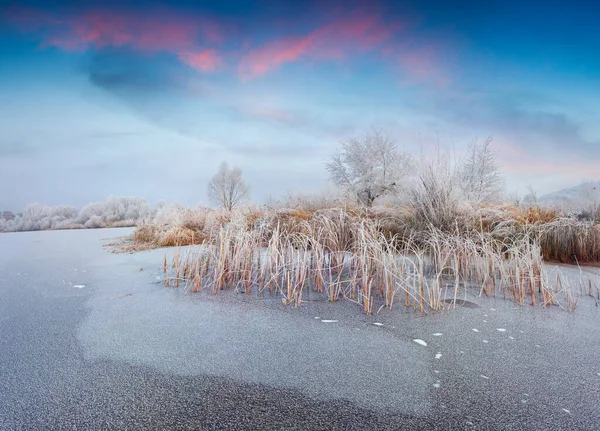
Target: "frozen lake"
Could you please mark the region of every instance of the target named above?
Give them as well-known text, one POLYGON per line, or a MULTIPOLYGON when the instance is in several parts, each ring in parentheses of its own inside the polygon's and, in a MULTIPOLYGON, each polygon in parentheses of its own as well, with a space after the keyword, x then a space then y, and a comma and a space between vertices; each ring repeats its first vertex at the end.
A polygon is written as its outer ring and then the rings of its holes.
MULTIPOLYGON (((300 309, 283 308, 279 300, 232 293, 186 295, 161 283, 163 256, 174 250, 159 250, 129 254, 111 254, 102 246, 108 239, 130 233, 128 229, 0 233, 0 429, 147 429, 168 430, 191 429, 320 429, 599 429, 600 417, 600 309, 591 298, 582 296, 573 314, 555 308, 521 307, 503 299, 467 297, 480 307, 458 307, 442 315, 407 312, 402 307, 367 317, 354 303, 305 302, 300 309)), ((562 272, 577 275, 577 271, 566 268, 562 272)), ((595 276, 596 269, 583 269, 595 276)))

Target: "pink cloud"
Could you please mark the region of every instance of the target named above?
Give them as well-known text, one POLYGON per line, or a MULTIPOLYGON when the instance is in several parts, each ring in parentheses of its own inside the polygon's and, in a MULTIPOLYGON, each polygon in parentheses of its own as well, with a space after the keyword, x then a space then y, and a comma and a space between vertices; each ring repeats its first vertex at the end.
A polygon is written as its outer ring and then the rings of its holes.
POLYGON ((318 59, 341 60, 356 52, 368 52, 376 49, 383 43, 389 40, 401 26, 397 24, 386 24, 379 14, 357 14, 340 17, 333 22, 322 26, 302 36, 285 38, 270 42, 244 56, 241 60, 238 70, 241 77, 246 79, 262 75, 276 68, 285 63, 296 61, 302 58, 307 59, 318 59))
POLYGON ((234 33, 239 45, 237 49, 229 45, 228 57, 238 58, 238 75, 244 80, 264 75, 288 63, 300 61, 342 61, 352 57, 372 53, 379 55, 381 59, 402 69, 405 83, 425 81, 443 85, 449 81, 439 65, 438 56, 440 50, 431 45, 411 44, 407 42, 410 37, 405 31, 405 23, 386 18, 386 14, 376 8, 349 12, 324 5, 318 16, 327 16, 328 20, 303 33, 274 39, 252 49, 247 35, 225 30, 225 23, 166 9, 141 12, 124 10, 100 9, 81 10, 73 14, 62 14, 21 7, 12 8, 8 16, 9 21, 40 40, 40 48, 54 47, 62 50, 75 52, 108 47, 118 47, 152 53, 170 53, 184 64, 201 72, 210 72, 222 66, 225 53, 216 51, 215 47, 224 45, 226 33, 231 38, 234 33))
POLYGON ((194 53, 182 53, 178 55, 179 60, 183 63, 201 72, 207 72, 215 70, 222 64, 222 60, 214 49, 208 49, 203 51, 194 53))
POLYGON ((115 47, 126 47, 141 51, 178 53, 197 49, 198 45, 219 44, 224 40, 223 31, 219 24, 204 18, 190 17, 170 11, 155 11, 151 13, 140 13, 129 11, 114 11, 102 9, 82 11, 72 15, 62 15, 26 8, 14 8, 9 12, 8 20, 23 30, 40 38, 42 47, 54 47, 69 51, 82 51, 92 48, 115 47))

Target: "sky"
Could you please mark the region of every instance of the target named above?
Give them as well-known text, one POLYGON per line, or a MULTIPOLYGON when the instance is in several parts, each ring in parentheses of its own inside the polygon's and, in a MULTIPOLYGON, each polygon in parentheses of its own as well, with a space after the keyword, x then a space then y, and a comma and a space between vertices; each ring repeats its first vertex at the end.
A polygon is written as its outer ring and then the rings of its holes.
POLYGON ((599 178, 600 146, 600 34, 597 24, 600 8, 594 1, 433 0, 417 1, 316 1, 242 0, 154 2, 144 1, 0 2, 0 209, 20 210, 29 203, 82 205, 112 196, 143 196, 151 202, 179 202, 186 205, 207 204, 206 184, 223 160, 242 168, 256 202, 280 198, 290 193, 309 193, 331 188, 325 166, 344 138, 361 134, 374 127, 394 137, 400 147, 420 155, 441 148, 449 154, 460 154, 470 141, 492 137, 509 192, 526 193, 530 185, 539 195, 599 178))

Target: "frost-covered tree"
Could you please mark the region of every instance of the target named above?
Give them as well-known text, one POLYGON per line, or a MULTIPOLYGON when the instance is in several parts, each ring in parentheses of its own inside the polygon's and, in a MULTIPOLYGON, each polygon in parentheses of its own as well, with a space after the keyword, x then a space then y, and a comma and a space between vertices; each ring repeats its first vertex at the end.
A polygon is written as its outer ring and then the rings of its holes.
POLYGON ((448 154, 438 154, 434 159, 428 159, 422 156, 416 167, 415 181, 409 192, 409 204, 413 209, 415 217, 415 224, 423 229, 433 227, 445 231, 453 231, 460 222, 460 217, 464 214, 462 194, 460 187, 460 164, 456 163, 448 154))
POLYGON ((12 230, 24 231, 35 230, 41 230, 61 228, 64 224, 68 223, 77 216, 77 211, 74 207, 61 205, 53 207, 35 203, 27 206, 21 218, 17 219, 12 230))
POLYGON ((461 173, 461 177, 463 189, 466 198, 471 202, 481 204, 496 202, 502 198, 504 191, 504 180, 501 174, 496 154, 493 150, 492 145, 492 139, 491 137, 482 142, 473 141, 469 146, 467 155, 463 162, 461 173))
POLYGON ((538 207, 539 205, 539 199, 537 191, 534 188, 530 183, 527 187, 527 193, 523 198, 521 203, 527 206, 534 207, 538 207))
POLYGON ((230 169, 226 162, 222 162, 218 171, 208 183, 208 196, 211 202, 228 210, 232 210, 247 200, 249 196, 249 187, 245 182, 242 176, 242 170, 238 167, 234 167, 230 169))
POLYGON ((406 176, 409 171, 411 157, 410 153, 400 150, 392 138, 376 130, 372 131, 361 137, 355 137, 344 140, 341 144, 341 149, 326 166, 332 182, 341 188, 349 195, 353 196, 360 202, 369 207, 373 204, 376 198, 394 192, 400 188, 400 181, 406 176))
POLYGON ((127 197, 129 196, 120 197, 110 196, 106 202, 99 202, 91 203, 83 207, 77 218, 77 222, 85 226, 94 228, 119 223, 123 225, 135 225, 137 221, 152 215, 151 207, 145 199, 137 197, 127 197))

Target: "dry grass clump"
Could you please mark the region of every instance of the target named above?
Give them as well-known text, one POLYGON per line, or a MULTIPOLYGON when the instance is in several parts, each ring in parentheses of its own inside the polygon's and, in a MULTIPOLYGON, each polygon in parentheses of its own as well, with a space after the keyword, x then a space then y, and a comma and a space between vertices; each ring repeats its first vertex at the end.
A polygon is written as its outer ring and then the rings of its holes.
POLYGON ((192 229, 182 226, 174 226, 163 232, 161 234, 158 239, 157 246, 160 247, 165 247, 201 244, 206 240, 206 237, 202 231, 198 232, 192 229))
POLYGON ((248 229, 244 218, 234 219, 215 234, 214 239, 199 250, 189 252, 182 258, 178 252, 168 269, 165 260, 166 284, 176 286, 184 282, 187 291, 209 290, 214 294, 221 290, 230 289, 282 296, 282 304, 299 306, 307 289, 327 297, 329 301, 348 300, 361 306, 367 314, 383 308, 391 308, 398 302, 417 311, 442 310, 464 297, 468 289, 476 289, 480 295, 496 296, 501 295, 522 305, 555 305, 569 310, 574 309, 576 302, 570 288, 563 283, 551 283, 543 265, 541 248, 534 238, 525 235, 507 244, 484 232, 474 232, 470 235, 450 234, 431 226, 424 243, 405 240, 399 249, 397 238, 386 238, 377 220, 349 215, 342 210, 318 211, 306 220, 301 221, 302 228, 292 231, 284 230, 277 223, 266 241, 264 229, 248 229))
POLYGON ((146 222, 137 227, 133 233, 132 238, 134 242, 150 244, 155 243, 158 236, 158 226, 154 224, 146 222))
MULTIPOLYGON (((425 204, 421 206, 410 205, 406 206, 365 208, 343 207, 322 208, 314 210, 303 208, 283 208, 249 207, 231 211, 200 208, 190 210, 177 207, 164 209, 152 219, 148 219, 139 225, 129 242, 130 248, 144 249, 171 246, 182 246, 214 241, 220 230, 234 224, 246 231, 258 231, 263 245, 270 240, 276 231, 283 235, 299 237, 309 236, 331 251, 352 251, 356 241, 354 226, 365 220, 369 221, 382 236, 398 251, 410 244, 424 250, 429 247, 431 229, 467 240, 477 235, 488 234, 506 251, 515 243, 526 238, 541 246, 543 259, 568 263, 581 263, 600 262, 600 245, 598 241, 598 225, 570 218, 557 218, 556 210, 506 205, 488 205, 477 208, 452 204, 450 209, 438 210, 425 204)), ((430 198, 438 195, 427 192, 430 198)))
POLYGON ((544 259, 550 261, 556 261, 566 263, 581 263, 600 262, 600 225, 590 222, 580 221, 564 218, 540 226, 539 231, 539 240, 544 259))
POLYGON ((161 208, 153 218, 148 218, 141 222, 130 237, 121 242, 113 245, 116 250, 129 252, 163 247, 180 246, 200 244, 210 239, 210 235, 207 234, 208 220, 211 210, 203 208, 187 209, 175 206, 161 208))
POLYGON ((535 205, 537 206, 513 206, 507 207, 510 213, 509 217, 520 225, 532 225, 550 223, 558 219, 559 215, 555 209, 542 207, 535 205))
POLYGON ((277 228, 281 231, 291 235, 296 234, 306 233, 306 223, 310 218, 312 214, 310 211, 302 209, 282 208, 283 209, 278 209, 266 217, 267 226, 273 230, 277 228))

